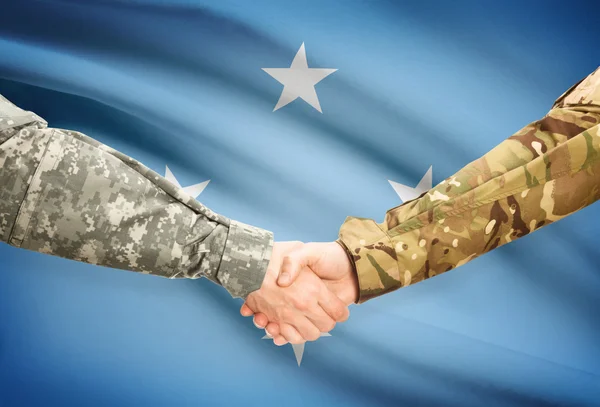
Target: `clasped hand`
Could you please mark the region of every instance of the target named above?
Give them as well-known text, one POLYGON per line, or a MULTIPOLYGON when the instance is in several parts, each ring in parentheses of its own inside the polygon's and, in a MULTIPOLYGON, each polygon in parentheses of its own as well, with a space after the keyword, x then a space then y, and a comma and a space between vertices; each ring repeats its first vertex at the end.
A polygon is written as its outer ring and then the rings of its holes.
POLYGON ((274 244, 271 259, 261 288, 249 295, 241 309, 241 314, 248 317, 254 315, 254 323, 259 328, 265 328, 268 335, 272 337, 275 344, 280 346, 289 342, 295 344, 317 340, 322 333, 331 331, 337 323, 347 320, 349 313, 348 306, 358 300, 358 284, 357 277, 343 247, 336 242, 319 243, 279 242, 274 244))

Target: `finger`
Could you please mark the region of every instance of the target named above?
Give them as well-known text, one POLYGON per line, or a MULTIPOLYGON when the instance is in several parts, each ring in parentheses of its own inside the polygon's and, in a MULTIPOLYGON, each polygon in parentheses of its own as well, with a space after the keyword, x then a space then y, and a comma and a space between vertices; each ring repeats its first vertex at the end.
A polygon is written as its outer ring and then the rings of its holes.
POLYGON ((273 338, 277 337, 280 333, 280 329, 279 324, 273 322, 269 322, 265 329, 267 333, 271 335, 273 338))
POLYGON ((241 315, 245 317, 248 317, 253 315, 254 313, 246 303, 244 303, 241 308, 240 311, 241 315))
POLYGON ((305 340, 295 327, 289 324, 281 324, 280 327, 281 332, 281 336, 283 336, 287 342, 294 344, 301 344, 306 342, 305 340))
POLYGON ((256 313, 254 317, 255 326, 256 325, 257 325, 261 327, 265 327, 269 324, 269 320, 267 316, 265 314, 261 313, 256 313))
MULTIPOLYGON (((300 343, 307 341, 313 341, 317 340, 320 336, 321 332, 306 316, 299 314, 288 324, 292 325, 301 336, 302 340, 300 343)), ((289 342, 294 343, 291 339, 284 335, 289 342)))
POLYGON ((339 322, 343 322, 347 320, 349 316, 349 311, 346 305, 335 295, 331 291, 324 289, 321 296, 322 297, 319 301, 319 304, 328 315, 335 321, 339 322))
POLYGON ((309 245, 304 245, 300 249, 292 251, 285 256, 282 262, 281 271, 278 277, 277 282, 279 286, 284 287, 290 286, 297 278, 302 268, 316 263, 318 259, 317 251, 311 249, 309 245))
POLYGON ((261 324, 257 321, 256 316, 253 318, 253 322, 256 327, 260 329, 264 329, 265 328, 267 324, 265 323, 266 324, 261 324))
POLYGON ((288 343, 288 341, 281 335, 274 337, 273 341, 275 345, 280 346, 282 346, 288 343))
POLYGON ((277 280, 277 284, 281 287, 286 287, 291 285, 297 278, 302 267, 304 267, 302 262, 304 258, 295 258, 298 256, 292 256, 294 257, 288 255, 283 259, 280 273, 277 280))
POLYGON ((329 332, 335 328, 336 322, 326 313, 322 307, 319 307, 317 311, 307 314, 307 317, 319 331, 324 333, 329 332))

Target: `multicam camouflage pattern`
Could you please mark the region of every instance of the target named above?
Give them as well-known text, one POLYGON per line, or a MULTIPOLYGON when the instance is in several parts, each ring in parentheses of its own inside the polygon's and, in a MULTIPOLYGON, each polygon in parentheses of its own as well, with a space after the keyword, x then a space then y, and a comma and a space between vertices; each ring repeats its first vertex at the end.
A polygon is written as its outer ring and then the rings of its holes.
POLYGON ((516 240, 591 204, 600 198, 600 69, 589 76, 558 99, 550 112, 543 118, 525 127, 479 159, 471 163, 418 198, 388 211, 384 222, 380 225, 369 219, 349 217, 341 228, 339 241, 345 245, 353 260, 359 277, 360 291, 360 302, 454 269, 493 249, 516 240))
POLYGON ((167 180, 135 160, 78 132, 47 128, 45 121, 32 113, 21 110, 0 95, 0 240, 18 247, 89 263, 174 278, 197 278, 203 276, 224 287, 235 297, 244 297, 261 286, 269 262, 273 239, 271 232, 230 220, 211 211, 167 180))

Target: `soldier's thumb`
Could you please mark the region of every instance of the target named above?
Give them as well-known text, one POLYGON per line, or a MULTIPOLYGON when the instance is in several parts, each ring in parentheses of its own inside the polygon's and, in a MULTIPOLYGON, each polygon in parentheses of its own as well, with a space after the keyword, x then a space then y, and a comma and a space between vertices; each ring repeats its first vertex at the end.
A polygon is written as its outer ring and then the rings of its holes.
POLYGON ((305 247, 291 252, 284 257, 281 268, 280 274, 278 277, 277 282, 279 286, 284 287, 290 286, 298 277, 302 268, 310 265, 312 258, 310 251, 305 247))

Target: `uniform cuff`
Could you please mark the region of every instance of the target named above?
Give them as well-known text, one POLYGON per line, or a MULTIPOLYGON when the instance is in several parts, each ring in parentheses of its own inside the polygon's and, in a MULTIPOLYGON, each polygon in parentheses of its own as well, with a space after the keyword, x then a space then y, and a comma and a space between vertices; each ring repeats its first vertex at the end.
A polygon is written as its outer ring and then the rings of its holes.
POLYGON ((340 229, 339 238, 349 253, 357 273, 359 286, 359 296, 358 303, 362 303, 372 298, 385 294, 402 286, 395 249, 388 235, 371 219, 348 217, 340 229))
POLYGON ((46 121, 32 112, 21 109, 5 98, 0 94, 0 132, 12 128, 35 122, 41 123, 43 128, 47 125, 46 121))
POLYGON ((229 232, 217 276, 218 282, 234 297, 239 297, 244 299, 252 292, 261 287, 270 259, 273 243, 273 236, 272 232, 232 220, 229 228, 229 232))

